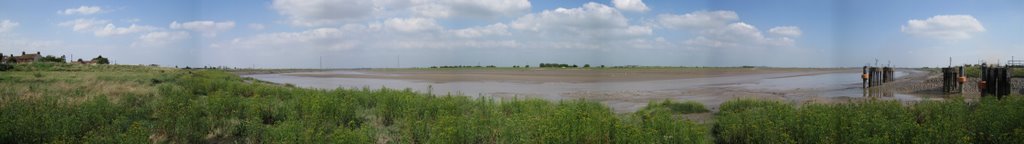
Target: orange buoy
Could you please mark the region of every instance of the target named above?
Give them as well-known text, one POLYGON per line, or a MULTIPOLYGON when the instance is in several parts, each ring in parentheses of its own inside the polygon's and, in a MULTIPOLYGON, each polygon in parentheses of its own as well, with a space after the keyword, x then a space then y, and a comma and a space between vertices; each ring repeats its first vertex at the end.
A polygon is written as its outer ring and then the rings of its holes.
POLYGON ((984 90, 986 87, 986 83, 988 82, 984 81, 980 81, 978 84, 978 88, 981 90, 984 90))
POLYGON ((960 78, 959 76, 959 83, 963 84, 964 83, 968 80, 967 79, 965 76, 961 76, 960 78))
POLYGON ((870 78, 870 75, 868 74, 863 74, 862 77, 862 79, 866 80, 870 78))

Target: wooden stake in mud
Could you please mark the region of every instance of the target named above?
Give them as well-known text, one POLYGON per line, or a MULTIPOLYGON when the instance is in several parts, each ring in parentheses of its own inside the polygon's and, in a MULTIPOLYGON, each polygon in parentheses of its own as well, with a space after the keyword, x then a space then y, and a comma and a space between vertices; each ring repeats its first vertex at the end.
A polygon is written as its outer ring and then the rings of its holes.
POLYGON ((866 89, 867 88, 869 87, 868 81, 870 76, 868 72, 868 66, 864 66, 862 70, 862 87, 866 89))

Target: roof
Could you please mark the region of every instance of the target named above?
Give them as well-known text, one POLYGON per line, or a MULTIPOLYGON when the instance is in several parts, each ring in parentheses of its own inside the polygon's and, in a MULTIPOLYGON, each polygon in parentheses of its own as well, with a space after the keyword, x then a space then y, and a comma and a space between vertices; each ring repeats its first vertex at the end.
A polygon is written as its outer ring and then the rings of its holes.
POLYGON ((42 57, 38 54, 24 54, 26 55, 19 56, 15 56, 14 59, 18 62, 29 62, 34 61, 39 58, 41 58, 42 57))

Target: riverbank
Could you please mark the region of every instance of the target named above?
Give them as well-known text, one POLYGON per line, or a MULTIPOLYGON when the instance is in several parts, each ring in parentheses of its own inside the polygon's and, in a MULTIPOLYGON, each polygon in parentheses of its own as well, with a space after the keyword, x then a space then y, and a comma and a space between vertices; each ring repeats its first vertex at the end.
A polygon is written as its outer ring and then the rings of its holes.
MULTIPOLYGON (((956 98, 939 101, 904 102, 889 100, 867 99, 842 103, 818 103, 796 104, 778 100, 738 99, 724 102, 717 111, 710 111, 697 102, 655 100, 635 112, 616 113, 609 106, 590 99, 551 100, 520 98, 498 100, 486 97, 476 98, 462 95, 442 96, 406 90, 363 88, 313 89, 266 83, 218 70, 187 70, 140 66, 43 64, 17 64, 13 71, 0 72, 0 143, 65 143, 70 142, 93 143, 717 143, 833 143, 852 142, 875 143, 1018 143, 1023 141, 1024 97, 1016 95, 999 101, 990 97, 971 102, 956 98)), ((819 77, 780 77, 776 79, 799 78, 819 79, 831 76, 819 77)))
MULTIPOLYGON (((648 102, 668 99, 679 101, 698 101, 715 111, 722 102, 735 99, 746 98, 782 100, 798 103, 813 101, 821 102, 844 101, 854 98, 866 98, 859 89, 859 69, 847 68, 843 69, 835 68, 687 68, 603 69, 598 68, 582 69, 559 69, 539 68, 527 69, 497 68, 471 69, 374 69, 287 73, 243 76, 278 83, 287 83, 302 87, 329 89, 340 87, 347 88, 356 88, 369 87, 408 88, 415 91, 440 95, 464 95, 486 97, 498 99, 527 98, 536 98, 552 100, 586 99, 601 102, 612 107, 618 113, 633 112, 644 107, 648 102)), ((928 74, 923 71, 909 69, 901 69, 897 76, 912 75, 914 79, 928 74)), ((882 98, 912 101, 918 101, 913 96, 892 98, 890 96, 882 98)))

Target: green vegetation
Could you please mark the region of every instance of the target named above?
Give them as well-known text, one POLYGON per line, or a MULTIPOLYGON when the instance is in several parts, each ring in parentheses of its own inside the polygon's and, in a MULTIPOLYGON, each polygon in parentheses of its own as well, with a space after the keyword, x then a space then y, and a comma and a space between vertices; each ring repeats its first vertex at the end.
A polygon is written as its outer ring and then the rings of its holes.
MULTIPOLYGON (((972 66, 970 67, 965 67, 964 72, 966 76, 973 78, 977 78, 981 77, 981 70, 980 66, 972 66)), ((1010 74, 1011 72, 1011 77, 1016 77, 1021 78, 1019 77, 1024 77, 1024 68, 1012 68, 1010 74)), ((939 71, 940 73, 942 72, 940 71, 939 71)))
POLYGON ((98 64, 108 64, 110 63, 108 58, 105 58, 100 55, 100 56, 97 57, 90 60, 98 64))
POLYGON ((0 63, 0 71, 7 71, 11 69, 13 69, 13 65, 8 64, 4 63, 0 63))
POLYGON ((35 61, 38 62, 47 62, 62 63, 66 62, 66 60, 63 56, 59 57, 57 57, 52 55, 48 55, 43 57, 38 60, 35 61))
POLYGON ((709 112, 704 106, 703 104, 693 101, 688 101, 681 103, 672 102, 671 100, 665 100, 659 103, 653 101, 649 103, 645 110, 655 109, 660 108, 665 108, 671 111, 676 113, 681 114, 700 113, 709 112))
POLYGON ((841 104, 807 104, 800 107, 780 102, 753 100, 739 100, 727 102, 721 105, 721 111, 716 118, 717 122, 713 129, 717 142, 724 143, 1024 143, 1024 123, 1020 123, 1024 118, 1024 98, 1016 96, 1001 100, 987 97, 977 102, 965 102, 961 99, 953 99, 942 101, 925 101, 910 105, 904 105, 895 101, 871 100, 841 104))
MULTIPOLYGON (((456 65, 452 66, 432 66, 429 68, 481 68, 485 66, 478 66, 480 65, 475 66, 461 65, 456 65)), ((494 68, 497 66, 490 65, 486 67, 489 68, 494 68)))
POLYGON ((574 65, 565 64, 553 63, 541 63, 540 62, 539 67, 544 68, 561 68, 574 67, 574 65))
POLYGON ((583 100, 552 101, 533 99, 506 99, 472 98, 464 96, 438 96, 414 92, 408 89, 310 89, 279 85, 241 77, 219 70, 191 70, 138 66, 106 65, 77 65, 57 63, 17 64, 11 71, 0 72, 0 143, 326 143, 715 143, 1024 143, 1024 97, 1013 96, 999 100, 988 97, 975 102, 954 99, 906 104, 893 101, 869 100, 837 104, 794 104, 765 100, 736 100, 723 103, 710 124, 699 124, 686 119, 684 114, 707 112, 703 104, 692 102, 656 101, 634 113, 616 114, 600 103, 583 100))
POLYGON ((484 98, 476 99, 464 96, 437 96, 405 90, 381 89, 338 89, 330 90, 287 87, 238 76, 218 70, 190 70, 136 66, 104 65, 76 65, 53 63, 18 64, 12 71, 0 72, 0 143, 241 143, 544 143, 710 143, 711 139, 707 127, 675 116, 670 110, 652 108, 629 114, 616 114, 600 103, 582 100, 560 101, 555 102, 533 99, 514 99, 496 100, 484 98))

